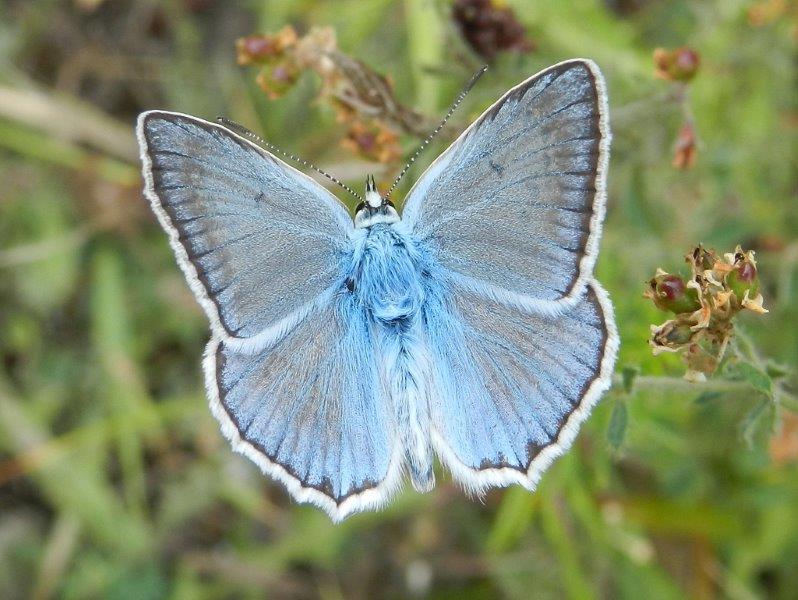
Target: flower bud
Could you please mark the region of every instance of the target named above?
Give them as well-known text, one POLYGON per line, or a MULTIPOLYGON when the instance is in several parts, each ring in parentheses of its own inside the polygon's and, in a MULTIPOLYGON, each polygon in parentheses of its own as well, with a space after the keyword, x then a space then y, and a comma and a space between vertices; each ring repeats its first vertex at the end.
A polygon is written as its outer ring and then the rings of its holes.
POLYGON ((693 331, 689 323, 681 320, 677 318, 666 322, 659 326, 651 326, 651 337, 649 342, 655 355, 665 352, 677 352, 682 350, 693 342, 700 335, 693 331))
POLYGON ((726 280, 729 287, 740 300, 744 297, 746 291, 753 297, 757 296, 759 289, 759 282, 757 269, 752 256, 749 256, 750 253, 738 253, 735 259, 735 264, 734 268, 728 275, 726 280))
POLYGON ((255 35, 237 39, 236 44, 237 64, 244 65, 261 62, 276 54, 276 44, 273 38, 268 36, 255 35))
POLYGON ((671 50, 660 48, 655 49, 653 56, 656 68, 656 76, 666 80, 687 82, 693 78, 698 70, 700 62, 700 57, 696 51, 687 47, 682 47, 671 50))
POLYGON ((663 341, 672 346, 680 346, 689 343, 693 337, 694 333, 691 327, 688 323, 676 323, 670 328, 664 332, 663 341))
POLYGON ((701 304, 696 290, 687 286, 684 280, 678 275, 661 272, 651 279, 649 283, 651 290, 650 296, 656 306, 662 310, 669 311, 677 314, 682 313, 692 313, 700 308, 701 304))
POLYGON ((266 67, 257 75, 256 82, 267 95, 272 100, 282 97, 294 84, 298 80, 299 73, 296 67, 290 61, 282 61, 270 67, 266 67))
POLYGON ((253 35, 237 39, 236 44, 237 61, 239 65, 258 64, 265 64, 271 59, 281 56, 286 50, 297 43, 297 32, 290 26, 286 26, 274 35, 253 35))

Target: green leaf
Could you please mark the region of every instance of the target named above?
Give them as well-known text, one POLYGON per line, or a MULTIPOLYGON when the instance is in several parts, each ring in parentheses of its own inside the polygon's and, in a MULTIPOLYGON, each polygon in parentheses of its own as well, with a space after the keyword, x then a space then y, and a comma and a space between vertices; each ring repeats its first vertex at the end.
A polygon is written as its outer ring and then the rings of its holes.
POLYGON ((168 585, 164 574, 158 565, 152 563, 138 567, 123 568, 110 583, 107 593, 107 597, 115 598, 121 600, 129 599, 145 600, 149 599, 156 600, 167 597, 168 593, 168 585))
POLYGON ((705 391, 698 395, 694 401, 695 404, 702 405, 706 404, 715 400, 723 396, 723 392, 715 390, 716 391, 705 391))
POLYGON ((770 360, 766 366, 766 370, 767 375, 771 377, 771 379, 777 379, 785 377, 791 373, 791 371, 788 367, 771 361, 770 360))
POLYGON ((635 366, 624 366, 621 371, 622 380, 622 384, 624 392, 628 394, 631 393, 634 383, 635 379, 640 371, 639 367, 635 366))
POLYGON ((751 364, 743 362, 737 366, 737 371, 742 378, 750 384, 754 389, 763 393, 769 396, 772 394, 772 382, 771 377, 751 364))
POLYGON ((524 488, 516 487, 507 490, 497 511, 495 520, 487 540, 486 546, 489 552, 499 555, 513 548, 518 541, 522 538, 529 528, 532 522, 534 514, 540 503, 539 496, 530 494, 524 488))
POLYGON ((625 401, 618 400, 615 404, 613 408, 607 432, 607 438, 611 446, 616 450, 620 447, 624 440, 628 422, 628 413, 625 401))
POLYGON ((754 448, 767 442, 772 432, 775 417, 775 413, 773 403, 767 398, 763 398, 746 414, 741 423, 741 433, 744 441, 749 448, 754 448))

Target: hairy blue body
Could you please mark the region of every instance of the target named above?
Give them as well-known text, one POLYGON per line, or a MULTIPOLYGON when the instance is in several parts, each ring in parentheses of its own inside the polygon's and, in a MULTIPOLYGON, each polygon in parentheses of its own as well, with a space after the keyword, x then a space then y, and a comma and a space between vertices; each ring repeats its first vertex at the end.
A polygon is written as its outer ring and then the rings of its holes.
POLYGON ((428 491, 434 486, 433 455, 429 432, 430 426, 429 398, 430 378, 428 354, 425 347, 423 322, 425 302, 430 293, 430 285, 437 285, 432 278, 434 264, 426 248, 416 242, 401 223, 379 223, 356 231, 352 263, 347 289, 354 297, 356 307, 362 310, 371 325, 377 361, 388 388, 387 395, 391 400, 396 431, 403 447, 413 486, 420 491, 428 491))

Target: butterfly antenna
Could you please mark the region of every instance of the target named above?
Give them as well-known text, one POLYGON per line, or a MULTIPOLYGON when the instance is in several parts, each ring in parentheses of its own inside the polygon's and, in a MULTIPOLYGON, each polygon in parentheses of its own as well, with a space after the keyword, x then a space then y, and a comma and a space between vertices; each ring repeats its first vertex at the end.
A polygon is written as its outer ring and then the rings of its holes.
POLYGON ((269 149, 270 150, 303 166, 311 169, 322 175, 348 192, 362 203, 363 199, 361 195, 335 177, 314 165, 308 161, 286 152, 270 143, 243 126, 225 117, 219 116, 216 120, 217 122, 238 134, 249 139, 254 142, 269 149))
POLYGON ((424 139, 420 145, 412 155, 402 170, 394 180, 391 186, 385 196, 386 201, 388 199, 400 181, 410 168, 418 157, 434 138, 442 129, 466 96, 471 90, 479 79, 487 70, 488 66, 486 65, 476 72, 458 95, 437 127, 424 139))

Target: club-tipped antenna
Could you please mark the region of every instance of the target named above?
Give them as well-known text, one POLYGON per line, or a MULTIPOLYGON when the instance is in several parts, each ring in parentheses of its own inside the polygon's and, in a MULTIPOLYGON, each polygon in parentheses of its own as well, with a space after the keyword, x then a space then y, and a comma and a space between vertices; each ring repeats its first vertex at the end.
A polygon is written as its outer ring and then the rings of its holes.
POLYGON ((263 146, 276 153, 295 162, 313 170, 322 175, 348 192, 362 203, 363 197, 338 179, 306 160, 286 152, 265 140, 245 127, 223 116, 219 116, 216 120, 220 124, 249 139, 259 145, 263 146))
POLYGON ((405 166, 394 180, 384 198, 388 199, 400 181, 410 168, 418 157, 434 138, 442 129, 466 96, 474 86, 480 77, 489 69, 486 64, 474 74, 458 95, 439 124, 422 142, 416 150, 411 156, 405 166))

